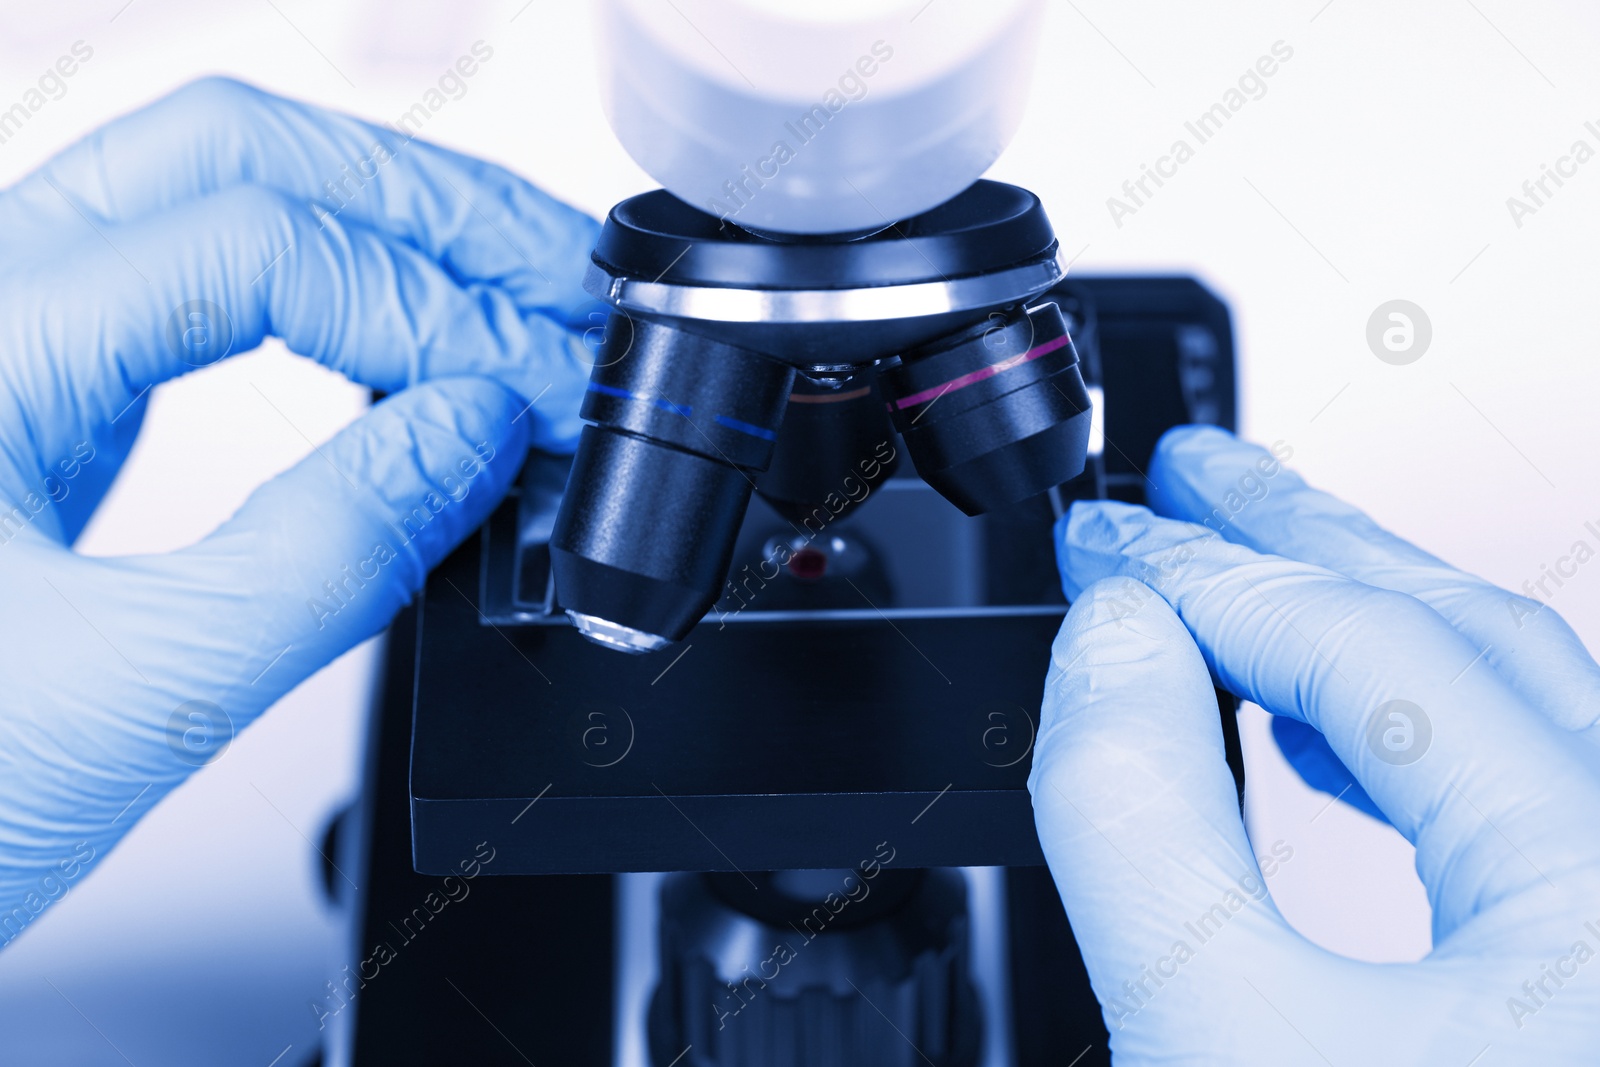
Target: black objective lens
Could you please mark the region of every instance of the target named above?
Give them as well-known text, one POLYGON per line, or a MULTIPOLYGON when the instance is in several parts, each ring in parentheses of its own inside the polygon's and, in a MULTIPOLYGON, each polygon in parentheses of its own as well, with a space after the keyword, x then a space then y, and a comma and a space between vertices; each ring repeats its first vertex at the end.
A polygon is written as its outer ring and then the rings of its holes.
POLYGON ((1064 319, 1054 302, 1024 310, 992 315, 987 322, 903 356, 898 364, 881 370, 880 379, 894 424, 905 440, 917 472, 941 494, 972 516, 1036 495, 1079 474, 1086 460, 1092 408, 1064 319))
POLYGON ((769 464, 795 370, 748 351, 668 326, 612 314, 580 414, 595 425, 585 426, 549 547, 560 603, 587 637, 622 651, 647 652, 682 638, 710 608, 728 570, 737 533, 757 475, 769 464))
POLYGON ((882 399, 924 479, 970 515, 1011 503, 1074 477, 1084 465, 1089 431, 1089 402, 1061 315, 1052 304, 1020 310, 1063 279, 1058 243, 1037 196, 1013 186, 981 180, 947 203, 877 232, 774 241, 731 225, 658 190, 614 206, 591 258, 585 288, 615 308, 581 414, 597 425, 584 430, 550 546, 558 600, 586 636, 614 648, 643 653, 682 638, 711 606, 723 584, 752 485, 797 528, 821 506, 838 518, 843 500, 861 499, 858 481, 887 478, 895 456, 882 399), (830 396, 803 383, 791 398, 796 375, 851 380, 830 396), (774 460, 774 444, 788 404, 792 423, 774 460))
POLYGON ((780 438, 770 467, 757 483, 756 490, 780 515, 798 527, 820 515, 827 522, 836 521, 853 509, 853 504, 893 475, 898 463, 898 451, 880 392, 870 372, 850 377, 834 387, 797 377, 789 401, 780 438))

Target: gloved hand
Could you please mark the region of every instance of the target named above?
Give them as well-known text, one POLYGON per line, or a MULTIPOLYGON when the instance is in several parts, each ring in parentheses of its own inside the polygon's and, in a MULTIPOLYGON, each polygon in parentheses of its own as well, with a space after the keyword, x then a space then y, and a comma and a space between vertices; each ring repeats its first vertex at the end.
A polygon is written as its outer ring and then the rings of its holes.
POLYGON ((1283 469, 1275 456, 1214 429, 1188 427, 1164 437, 1151 470, 1154 503, 1173 520, 1119 503, 1076 504, 1058 527, 1059 564, 1072 605, 1054 647, 1031 783, 1040 837, 1087 964, 1119 1063, 1503 1065, 1593 1062, 1600 1025, 1600 669, 1555 612, 1452 569, 1283 469), (1416 865, 1433 907, 1434 952, 1414 965, 1373 965, 1343 958, 1307 942, 1274 909, 1268 880, 1297 843, 1248 841, 1224 756, 1212 682, 1319 732, 1397 829, 1416 845, 1416 865))
POLYGON ((579 284, 598 226, 500 168, 223 79, 197 82, 90 135, 0 197, 0 679, 0 943, 12 939, 171 789, 300 680, 382 628, 419 588, 427 571, 485 518, 516 475, 528 445, 571 447, 590 358, 577 331, 587 299, 579 284), (256 491, 234 517, 197 545, 166 555, 87 559, 69 549, 128 453, 154 385, 269 337, 391 396, 301 463, 256 491))

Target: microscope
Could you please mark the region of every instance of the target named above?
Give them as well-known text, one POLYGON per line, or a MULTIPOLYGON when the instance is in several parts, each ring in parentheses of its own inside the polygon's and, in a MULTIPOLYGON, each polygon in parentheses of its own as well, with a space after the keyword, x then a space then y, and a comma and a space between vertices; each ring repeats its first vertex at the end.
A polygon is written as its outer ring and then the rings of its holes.
MULTIPOLYGON (((1039 197, 981 176, 1014 131, 1027 85, 1038 0, 965 5, 858 0, 794 15, 772 0, 604 0, 599 6, 606 110, 623 145, 664 188, 619 202, 604 224, 584 285, 598 299, 582 437, 574 457, 535 454, 500 510, 441 567, 391 632, 361 801, 328 829, 328 895, 349 917, 349 940, 313 1010, 332 1064, 553 1063, 617 1067, 1002 1066, 1109 1062, 1105 1028, 1035 834, 1026 783, 1051 642, 1067 608, 1055 569, 1051 527, 1074 499, 1143 500, 1143 468, 1160 433, 1182 422, 1234 423, 1233 341, 1227 307, 1190 277, 1070 277, 1039 197)), ((1230 761, 1243 791, 1232 696, 1217 694, 1230 761)))

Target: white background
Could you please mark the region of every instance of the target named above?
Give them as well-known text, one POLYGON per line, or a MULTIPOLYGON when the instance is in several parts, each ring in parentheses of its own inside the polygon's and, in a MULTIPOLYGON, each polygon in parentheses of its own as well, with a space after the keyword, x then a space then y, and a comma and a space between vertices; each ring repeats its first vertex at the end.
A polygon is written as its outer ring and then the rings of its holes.
MULTIPOLYGON (((1579 3, 1460 0, 1177 3, 1052 0, 1030 109, 1015 142, 991 174, 1040 193, 1077 271, 1194 271, 1231 302, 1238 332, 1245 432, 1293 445, 1296 468, 1452 562, 1513 588, 1537 576, 1600 516, 1592 470, 1600 376, 1595 337, 1600 160, 1589 163, 1518 229, 1505 202, 1580 137, 1600 146, 1583 121, 1600 121, 1599 8, 1579 3), (1148 204, 1116 226, 1105 204, 1280 39, 1294 57, 1148 204), (1422 360, 1400 368, 1376 360, 1363 338, 1369 313, 1393 297, 1416 301, 1431 318, 1435 339, 1422 360)), ((0 957, 0 1058, 8 1062, 293 1064, 314 1048, 313 998, 337 925, 319 902, 312 845, 335 806, 351 795, 374 650, 364 648, 309 681, 152 813, 99 869, 0 957)), ((504 163, 593 214, 652 184, 613 143, 596 98, 586 6, 569 0, 420 2, 106 0, 98 3, 0 3, 0 103, 9 106, 78 39, 95 49, 68 89, 0 148, 0 183, 9 184, 88 130, 203 73, 228 73, 284 93, 383 120, 398 117, 477 39, 495 48, 466 94, 429 120, 427 137, 504 163)), ((365 393, 273 345, 159 389, 134 456, 81 548, 101 554, 189 544, 225 518, 254 486, 296 460, 363 409, 365 393)), ((1245 716, 1251 829, 1260 851, 1280 837, 1296 851, 1270 885, 1285 915, 1316 942, 1367 960, 1413 960, 1429 950, 1428 908, 1406 844, 1391 830, 1302 786, 1272 746, 1263 714, 1245 716)), ((1600 644, 1600 566, 1569 580, 1554 603, 1594 648, 1600 644)))

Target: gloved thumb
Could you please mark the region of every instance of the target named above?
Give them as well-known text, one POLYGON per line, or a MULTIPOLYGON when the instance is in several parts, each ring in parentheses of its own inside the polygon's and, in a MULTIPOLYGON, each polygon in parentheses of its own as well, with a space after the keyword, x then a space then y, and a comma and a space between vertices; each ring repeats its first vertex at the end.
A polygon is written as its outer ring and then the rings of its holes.
POLYGON ((1205 663, 1185 627, 1166 602, 1146 585, 1128 578, 1109 578, 1091 585, 1076 599, 1055 641, 1042 709, 1041 730, 1029 783, 1040 838, 1119 1055, 1156 1050, 1165 1026, 1187 1025, 1204 1014, 1208 993, 1245 958, 1289 932, 1267 894, 1265 877, 1292 855, 1292 843, 1273 843, 1254 856, 1240 816, 1234 780, 1226 765, 1216 698, 1205 663))
POLYGON ((428 571, 486 519, 516 476, 526 453, 530 424, 524 399, 487 377, 435 379, 393 395, 250 497, 237 514, 205 540, 183 551, 142 561, 162 587, 161 606, 169 613, 163 636, 185 650, 170 667, 181 676, 164 680, 176 699, 215 702, 239 728, 308 675, 382 628, 420 589, 428 571))

